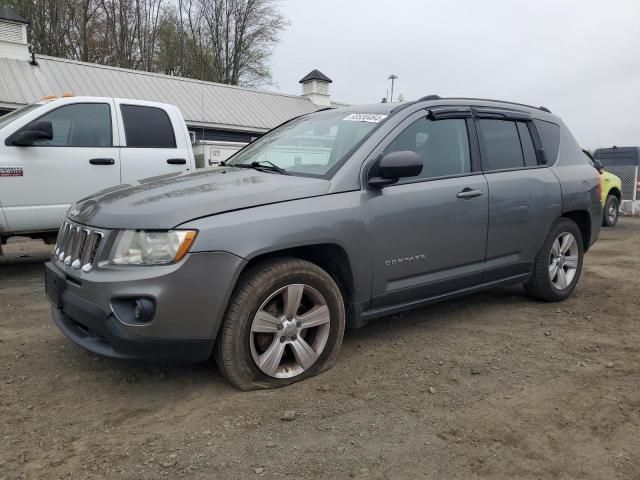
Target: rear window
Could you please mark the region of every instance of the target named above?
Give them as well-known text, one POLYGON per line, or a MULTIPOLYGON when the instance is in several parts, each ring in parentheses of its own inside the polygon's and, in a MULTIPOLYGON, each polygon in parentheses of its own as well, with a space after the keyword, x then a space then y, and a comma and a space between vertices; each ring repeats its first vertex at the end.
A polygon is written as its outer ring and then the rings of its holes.
POLYGON ((124 127, 127 147, 148 148, 176 148, 176 143, 172 125, 167 113, 163 109, 152 107, 128 105, 121 105, 120 107, 124 123, 124 127))
POLYGON ((548 122, 535 119, 534 123, 538 132, 545 154, 548 164, 552 164, 556 162, 559 153, 560 133, 560 129, 558 125, 548 122))

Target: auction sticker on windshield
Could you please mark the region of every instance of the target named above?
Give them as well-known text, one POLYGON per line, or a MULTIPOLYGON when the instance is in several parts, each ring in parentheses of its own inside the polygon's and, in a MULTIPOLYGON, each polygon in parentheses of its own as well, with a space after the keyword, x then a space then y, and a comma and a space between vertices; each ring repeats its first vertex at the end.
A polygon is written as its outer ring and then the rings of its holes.
POLYGON ((365 122, 374 123, 379 123, 387 117, 387 115, 383 114, 359 113, 352 113, 342 120, 347 121, 365 122))
POLYGON ((7 167, 0 167, 0 177, 22 177, 23 175, 23 168, 18 166, 9 166, 7 167))

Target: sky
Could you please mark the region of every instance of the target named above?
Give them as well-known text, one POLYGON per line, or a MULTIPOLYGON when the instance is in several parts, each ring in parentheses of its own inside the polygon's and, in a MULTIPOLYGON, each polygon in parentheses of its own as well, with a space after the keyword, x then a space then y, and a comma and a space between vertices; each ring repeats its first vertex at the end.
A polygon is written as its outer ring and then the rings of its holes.
POLYGON ((429 94, 500 99, 547 107, 565 121, 581 145, 588 148, 616 145, 640 145, 640 27, 640 0, 634 0, 501 0, 280 0, 280 7, 290 23, 274 51, 272 62, 274 90, 300 95, 299 79, 315 67, 332 79, 331 91, 332 99, 353 104, 378 103, 390 88, 389 74, 398 75, 394 98, 400 93, 409 101, 429 94))

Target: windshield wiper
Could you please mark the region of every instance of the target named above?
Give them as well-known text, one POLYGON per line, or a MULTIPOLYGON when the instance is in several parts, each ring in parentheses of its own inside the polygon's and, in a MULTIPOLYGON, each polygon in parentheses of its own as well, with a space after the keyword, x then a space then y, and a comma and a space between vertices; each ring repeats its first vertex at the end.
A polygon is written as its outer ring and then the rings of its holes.
POLYGON ((228 166, 240 168, 250 168, 258 170, 264 170, 278 173, 282 175, 291 175, 286 170, 278 166, 272 162, 267 160, 261 161, 254 161, 249 164, 232 164, 228 166))

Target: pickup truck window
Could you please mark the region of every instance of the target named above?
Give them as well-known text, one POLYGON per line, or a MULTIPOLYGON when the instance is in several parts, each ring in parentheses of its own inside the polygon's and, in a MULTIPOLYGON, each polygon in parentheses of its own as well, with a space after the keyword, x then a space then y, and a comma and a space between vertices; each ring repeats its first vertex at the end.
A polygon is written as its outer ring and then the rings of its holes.
MULTIPOLYGON (((33 146, 82 147, 112 147, 112 132, 110 108, 108 104, 96 103, 82 103, 63 106, 41 116, 35 121, 51 121, 53 132, 53 140, 37 140, 33 146)), ((30 124, 22 128, 28 129, 30 124)))
POLYGON ((172 125, 168 115, 165 111, 159 108, 133 105, 121 105, 120 107, 124 123, 124 127, 127 147, 142 148, 176 148, 176 142, 172 125))
POLYGON ((356 113, 341 111, 323 111, 301 117, 278 127, 242 150, 230 160, 230 165, 249 165, 255 162, 268 162, 286 171, 287 173, 322 177, 327 175, 353 152, 371 132, 383 122, 387 115, 356 113))
POLYGON ((470 149, 465 119, 432 120, 425 118, 421 118, 410 125, 389 144, 385 150, 385 154, 397 151, 404 151, 409 150, 417 153, 421 156, 423 163, 423 169, 419 177, 412 177, 406 180, 412 182, 419 178, 431 178, 463 174, 471 172, 470 149))

